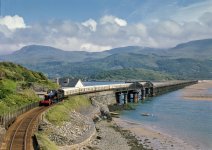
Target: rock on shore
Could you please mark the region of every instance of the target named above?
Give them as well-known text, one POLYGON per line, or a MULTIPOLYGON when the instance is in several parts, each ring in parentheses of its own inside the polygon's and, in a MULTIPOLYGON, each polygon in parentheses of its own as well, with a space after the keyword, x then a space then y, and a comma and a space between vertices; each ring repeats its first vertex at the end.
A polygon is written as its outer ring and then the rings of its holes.
POLYGON ((67 122, 65 122, 60 126, 56 126, 46 121, 42 122, 40 126, 40 130, 42 130, 46 133, 48 133, 48 138, 59 146, 71 145, 79 143, 83 141, 95 132, 95 127, 94 123, 91 118, 85 116, 79 113, 79 112, 74 111, 70 113, 71 121, 67 122))
POLYGON ((129 149, 138 150, 148 150, 144 148, 143 149, 143 145, 139 143, 137 139, 130 132, 126 131, 122 131, 112 120, 108 107, 104 104, 97 101, 93 99, 91 99, 92 106, 81 109, 77 111, 72 111, 70 114, 71 119, 69 122, 65 122, 60 126, 56 126, 50 123, 44 119, 39 129, 49 136, 47 137, 56 144, 60 150, 118 150, 131 150, 129 149))

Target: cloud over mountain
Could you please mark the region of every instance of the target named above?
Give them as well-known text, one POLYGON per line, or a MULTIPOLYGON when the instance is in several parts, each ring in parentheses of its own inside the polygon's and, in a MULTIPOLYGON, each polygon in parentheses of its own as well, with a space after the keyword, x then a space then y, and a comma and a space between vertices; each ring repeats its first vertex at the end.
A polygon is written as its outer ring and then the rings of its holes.
POLYGON ((45 23, 39 23, 26 25, 26 24, 23 18, 17 15, 0 18, 0 54, 16 50, 26 45, 36 44, 47 45, 67 50, 75 50, 98 51, 106 50, 111 48, 132 45, 166 48, 167 47, 172 47, 179 43, 194 40, 206 38, 212 38, 212 12, 205 12, 197 21, 179 22, 170 19, 160 20, 155 20, 149 23, 141 22, 128 23, 128 21, 119 17, 110 15, 106 15, 96 20, 91 18, 81 22, 75 22, 68 20, 61 21, 55 20, 46 21, 45 23))
POLYGON ((113 16, 109 15, 111 16, 105 15, 107 16, 103 16, 100 20, 100 24, 104 25, 109 23, 110 24, 115 24, 122 27, 123 26, 127 26, 127 21, 123 19, 113 16))

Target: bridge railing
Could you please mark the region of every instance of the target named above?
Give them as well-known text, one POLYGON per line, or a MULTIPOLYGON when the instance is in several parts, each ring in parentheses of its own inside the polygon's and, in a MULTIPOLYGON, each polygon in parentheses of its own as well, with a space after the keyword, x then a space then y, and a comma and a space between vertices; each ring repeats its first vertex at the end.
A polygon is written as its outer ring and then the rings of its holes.
POLYGON ((0 126, 1 126, 7 129, 16 119, 17 117, 26 112, 38 106, 39 106, 39 102, 36 102, 29 104, 13 111, 3 114, 0 115, 0 126))
POLYGON ((183 81, 177 80, 176 81, 172 81, 162 82, 153 82, 154 87, 156 88, 168 86, 172 86, 173 84, 173 86, 183 84, 197 83, 198 81, 197 80, 185 81, 181 80, 183 81))

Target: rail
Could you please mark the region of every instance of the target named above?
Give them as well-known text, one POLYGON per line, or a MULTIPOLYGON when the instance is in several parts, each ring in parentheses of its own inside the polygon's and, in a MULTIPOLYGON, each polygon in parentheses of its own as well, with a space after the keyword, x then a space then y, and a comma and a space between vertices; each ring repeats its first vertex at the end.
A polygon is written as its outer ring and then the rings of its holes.
MULTIPOLYGON (((117 84, 105 85, 87 86, 79 88, 63 88, 64 94, 66 96, 73 95, 77 95, 82 94, 99 92, 104 91, 114 90, 121 89, 128 90, 133 87, 134 88, 139 88, 135 86, 132 86, 133 83, 125 83, 123 84, 117 84)), ((2 126, 7 129, 11 124, 15 121, 16 117, 24 113, 33 108, 37 107, 39 104, 37 101, 36 103, 30 104, 17 110, 14 112, 10 112, 7 114, 0 115, 0 126, 2 126)), ((166 82, 152 82, 153 88, 155 89, 163 87, 179 85, 184 84, 188 84, 193 83, 198 81, 168 81, 166 82)), ((138 82, 141 84, 145 84, 145 82, 138 82)), ((148 82, 150 81, 145 81, 148 82)))
POLYGON ((158 88, 167 86, 171 86, 185 84, 196 83, 199 81, 195 80, 191 80, 193 81, 174 81, 160 82, 153 82, 153 84, 154 88, 158 88))
MULTIPOLYGON (((105 85, 91 86, 87 86, 79 88, 63 88, 64 94, 65 96, 81 94, 92 93, 97 92, 111 90, 122 89, 126 89, 133 88, 131 87, 137 88, 136 86, 132 86, 133 84, 133 83, 127 83, 123 84, 117 84, 105 85)), ((184 84, 189 84, 197 82, 198 81, 169 81, 165 82, 152 82, 153 88, 157 88, 169 86, 172 86, 184 84)), ((145 84, 147 82, 138 82, 141 84, 145 84)))
POLYGON ((14 126, 12 127, 14 131, 11 137, 12 137, 10 141, 8 141, 9 149, 9 150, 20 149, 26 150, 31 149, 31 141, 32 133, 30 129, 33 129, 35 120, 38 116, 40 114, 45 110, 48 108, 46 107, 39 107, 41 108, 37 108, 28 113, 23 119, 14 126))
POLYGON ((8 129, 9 126, 14 122, 17 117, 26 112, 38 106, 39 106, 39 102, 35 102, 30 104, 29 104, 18 109, 11 112, 10 112, 0 115, 0 126, 2 126, 6 129, 8 129))

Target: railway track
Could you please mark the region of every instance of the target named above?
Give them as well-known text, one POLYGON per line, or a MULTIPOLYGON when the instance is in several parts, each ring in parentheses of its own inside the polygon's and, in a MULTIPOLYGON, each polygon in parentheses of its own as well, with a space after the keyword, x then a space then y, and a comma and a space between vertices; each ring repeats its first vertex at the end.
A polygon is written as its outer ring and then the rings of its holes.
POLYGON ((35 130, 35 126, 37 123, 37 119, 40 114, 45 111, 48 107, 38 107, 34 109, 33 109, 26 113, 21 116, 16 121, 8 130, 1 148, 0 149, 1 150, 29 150, 33 149, 32 139, 33 131, 35 130))

